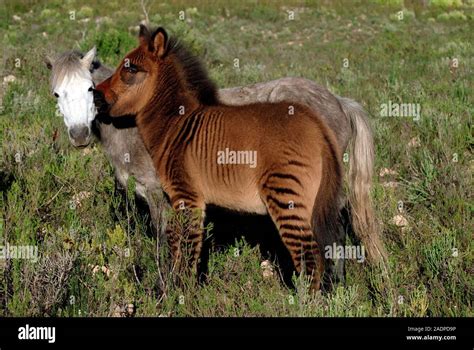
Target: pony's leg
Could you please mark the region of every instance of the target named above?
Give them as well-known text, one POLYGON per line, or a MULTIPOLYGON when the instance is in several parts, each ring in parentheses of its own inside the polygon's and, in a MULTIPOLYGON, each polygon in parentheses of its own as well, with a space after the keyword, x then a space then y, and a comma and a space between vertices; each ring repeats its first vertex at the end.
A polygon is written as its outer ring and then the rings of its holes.
MULTIPOLYGON (((327 258, 325 261, 325 270, 324 277, 322 283, 322 289, 326 292, 332 291, 334 286, 339 283, 345 283, 345 262, 344 258, 336 259, 331 258, 327 258)), ((334 243, 337 246, 344 246, 346 237, 346 223, 343 217, 344 213, 342 208, 337 222, 334 228, 334 236, 324 242, 324 246, 333 246, 334 243)))
POLYGON ((288 194, 296 191, 290 190, 292 183, 287 186, 280 184, 278 188, 264 185, 261 191, 261 196, 267 208, 268 212, 276 226, 283 242, 290 254, 295 268, 298 273, 304 272, 311 277, 311 289, 315 291, 320 289, 321 280, 324 269, 324 262, 322 255, 311 226, 311 211, 314 204, 309 204, 309 200, 304 203, 304 198, 297 196, 290 200, 288 194))
MULTIPOLYGON (((346 242, 346 237, 348 232, 351 228, 348 211, 347 207, 343 207, 340 211, 339 219, 337 229, 337 238, 336 244, 339 246, 345 246, 346 242)), ((335 266, 336 283, 345 283, 345 259, 343 258, 337 260, 335 266)))
POLYGON ((167 213, 168 218, 166 226, 165 234, 168 242, 168 246, 170 250, 171 260, 171 266, 170 268, 171 272, 178 271, 180 270, 182 257, 181 246, 181 235, 179 231, 178 218, 178 212, 171 208, 167 213))
POLYGON ((169 260, 165 253, 168 251, 162 248, 166 247, 167 233, 167 219, 166 215, 171 208, 169 204, 166 200, 161 189, 147 186, 146 199, 148 206, 154 231, 156 235, 156 260, 158 271, 158 283, 161 291, 165 291, 165 281, 169 272, 167 268, 169 260))

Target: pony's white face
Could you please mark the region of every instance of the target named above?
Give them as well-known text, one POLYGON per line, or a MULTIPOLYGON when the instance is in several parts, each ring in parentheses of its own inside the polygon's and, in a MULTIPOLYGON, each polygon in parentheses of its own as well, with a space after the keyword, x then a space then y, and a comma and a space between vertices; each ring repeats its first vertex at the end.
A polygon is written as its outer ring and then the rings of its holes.
POLYGON ((53 74, 55 74, 55 68, 61 75, 59 79, 53 79, 52 91, 57 100, 59 109, 64 118, 64 122, 67 128, 69 137, 72 144, 77 147, 84 147, 90 144, 92 136, 91 127, 96 114, 96 109, 93 96, 94 84, 89 69, 96 54, 95 47, 82 58, 77 61, 77 66, 68 68, 56 66, 61 64, 58 59, 52 64, 53 74))

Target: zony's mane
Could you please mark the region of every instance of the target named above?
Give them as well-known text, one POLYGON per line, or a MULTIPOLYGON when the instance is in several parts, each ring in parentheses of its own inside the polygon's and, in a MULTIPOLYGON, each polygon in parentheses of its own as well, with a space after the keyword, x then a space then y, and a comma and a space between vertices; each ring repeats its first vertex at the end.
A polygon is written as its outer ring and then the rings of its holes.
POLYGON ((174 55, 182 70, 188 88, 196 93, 196 96, 201 103, 205 105, 214 105, 218 104, 217 89, 215 85, 209 77, 207 72, 198 58, 193 54, 175 38, 171 37, 168 42, 168 55, 174 55))

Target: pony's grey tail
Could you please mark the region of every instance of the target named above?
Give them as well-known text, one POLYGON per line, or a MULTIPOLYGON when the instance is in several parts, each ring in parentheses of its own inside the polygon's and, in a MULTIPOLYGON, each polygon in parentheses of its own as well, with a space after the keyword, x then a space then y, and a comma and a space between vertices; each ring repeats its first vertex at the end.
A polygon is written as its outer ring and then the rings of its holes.
POLYGON ((372 131, 368 122, 368 118, 364 110, 361 105, 351 99, 337 96, 343 111, 350 120, 352 133, 349 146, 349 171, 348 178, 349 202, 354 232, 364 246, 367 253, 367 258, 369 262, 377 264, 381 263, 385 266, 386 257, 386 252, 380 236, 379 228, 375 218, 373 206, 370 193, 371 193, 372 181, 374 165, 374 147, 372 131))

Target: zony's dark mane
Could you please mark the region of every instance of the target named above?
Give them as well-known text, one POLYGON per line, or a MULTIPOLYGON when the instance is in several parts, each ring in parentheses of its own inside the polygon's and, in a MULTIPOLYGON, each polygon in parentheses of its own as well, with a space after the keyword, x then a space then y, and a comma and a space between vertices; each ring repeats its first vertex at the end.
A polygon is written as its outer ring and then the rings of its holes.
POLYGON ((209 77, 207 72, 200 60, 176 39, 171 37, 168 42, 168 55, 174 55, 179 63, 186 79, 187 87, 195 92, 198 99, 203 105, 214 105, 218 104, 217 89, 214 83, 209 77))

